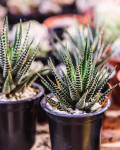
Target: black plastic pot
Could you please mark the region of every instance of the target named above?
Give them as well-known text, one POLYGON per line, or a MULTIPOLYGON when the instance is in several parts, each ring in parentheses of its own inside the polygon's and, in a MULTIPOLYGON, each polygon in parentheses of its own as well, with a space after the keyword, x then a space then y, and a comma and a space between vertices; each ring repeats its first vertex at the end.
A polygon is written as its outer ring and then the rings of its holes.
POLYGON ((43 87, 35 83, 34 82, 33 87, 39 89, 40 91, 37 95, 31 98, 23 100, 17 101, 8 101, 10 102, 4 101, 0 101, 0 150, 29 150, 32 146, 34 143, 35 139, 36 121, 36 113, 37 109, 36 108, 39 102, 40 102, 40 98, 43 94, 44 90, 43 87))
POLYGON ((44 98, 41 102, 41 105, 44 110, 45 110, 48 116, 49 120, 50 135, 51 139, 52 150, 100 150, 100 131, 102 122, 103 114, 108 108, 110 105, 110 101, 109 99, 105 107, 100 110, 96 112, 82 115, 70 115, 60 114, 50 110, 49 109, 46 105, 46 101, 44 98))

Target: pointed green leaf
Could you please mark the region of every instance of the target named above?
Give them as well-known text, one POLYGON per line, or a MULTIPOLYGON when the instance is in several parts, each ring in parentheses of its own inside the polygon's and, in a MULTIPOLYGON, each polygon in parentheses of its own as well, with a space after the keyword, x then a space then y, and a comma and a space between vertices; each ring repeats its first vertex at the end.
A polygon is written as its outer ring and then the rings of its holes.
POLYGON ((84 108, 85 106, 85 102, 87 94, 87 93, 88 92, 84 93, 82 97, 80 99, 76 104, 76 108, 80 109, 80 110, 84 108))

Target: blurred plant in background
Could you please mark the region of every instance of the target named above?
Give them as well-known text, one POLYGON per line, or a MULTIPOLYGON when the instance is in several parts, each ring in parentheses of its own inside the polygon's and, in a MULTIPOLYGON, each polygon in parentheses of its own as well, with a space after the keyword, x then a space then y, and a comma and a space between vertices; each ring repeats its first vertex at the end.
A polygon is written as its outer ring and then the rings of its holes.
MULTIPOLYGON (((31 23, 31 27, 30 31, 31 31, 28 36, 29 40, 34 40, 34 44, 31 45, 31 50, 35 48, 36 45, 40 40, 41 42, 38 48, 39 50, 37 55, 39 56, 43 56, 47 54, 50 49, 51 48, 49 42, 49 35, 47 27, 43 24, 40 24, 39 22, 32 20, 30 21, 31 23)), ((23 34, 23 38, 25 37, 25 34, 27 30, 29 24, 29 20, 28 22, 26 22, 22 23, 23 34)), ((14 36, 16 28, 16 26, 19 24, 15 24, 17 25, 14 25, 11 32, 10 33, 10 40, 13 41, 14 36)), ((22 41, 23 44, 23 39, 22 41)))

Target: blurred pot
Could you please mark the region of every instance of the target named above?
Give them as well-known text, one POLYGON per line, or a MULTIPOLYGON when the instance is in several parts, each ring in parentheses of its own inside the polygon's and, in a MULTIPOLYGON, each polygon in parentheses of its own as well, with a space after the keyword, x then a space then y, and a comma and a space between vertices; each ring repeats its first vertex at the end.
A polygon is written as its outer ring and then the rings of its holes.
MULTIPOLYGON (((111 56, 111 57, 108 63, 114 67, 116 67, 116 70, 119 71, 120 69, 120 58, 119 57, 115 58, 111 56)), ((107 51, 107 54, 112 51, 112 46, 113 45, 110 45, 107 51)), ((118 44, 118 46, 119 46, 119 45, 118 44)), ((114 47, 113 49, 114 50, 114 47)), ((119 54, 118 53, 118 55, 119 55, 119 54)), ((114 52, 114 51, 113 51, 113 52, 114 52)))
MULTIPOLYGON (((113 90, 112 95, 112 99, 115 104, 119 106, 120 106, 120 87, 118 86, 113 90)), ((113 77, 112 84, 111 83, 112 87, 114 85, 120 83, 120 70, 119 70, 114 78, 113 77)))
POLYGON ((109 64, 115 67, 115 65, 118 72, 120 69, 120 59, 116 58, 111 58, 109 62, 109 64))
POLYGON ((88 19, 91 23, 92 25, 92 16, 89 14, 88 14, 84 16, 73 14, 66 14, 64 15, 59 15, 52 17, 50 17, 43 22, 48 28, 49 29, 50 37, 52 40, 56 40, 54 38, 55 32, 61 40, 63 37, 62 37, 64 29, 65 28, 75 24, 76 23, 75 20, 76 19, 80 25, 82 23, 86 25, 87 25, 88 21, 88 19))

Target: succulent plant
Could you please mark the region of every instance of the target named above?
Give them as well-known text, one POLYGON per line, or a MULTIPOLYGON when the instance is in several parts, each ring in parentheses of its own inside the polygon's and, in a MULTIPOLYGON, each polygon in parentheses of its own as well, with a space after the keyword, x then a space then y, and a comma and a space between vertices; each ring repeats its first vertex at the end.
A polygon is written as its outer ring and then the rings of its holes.
MULTIPOLYGON (((93 56, 92 56, 93 58, 96 62, 96 67, 101 67, 108 62, 110 58, 112 53, 110 51, 108 54, 104 55, 109 47, 111 45, 107 43, 109 42, 104 43, 104 41, 102 41, 103 31, 103 29, 99 30, 98 29, 97 27, 91 28, 90 28, 89 24, 86 28, 83 24, 81 28, 80 29, 77 25, 76 30, 76 34, 77 32, 76 38, 72 37, 72 36, 67 30, 63 31, 67 34, 70 45, 70 49, 69 49, 71 57, 72 57, 72 62, 73 60, 74 64, 78 56, 81 58, 84 54, 84 52, 86 48, 87 47, 92 49, 93 56), (87 32, 87 33, 84 32, 88 31, 87 32)), ((58 48, 53 44, 53 45, 55 48, 56 49, 55 54, 60 61, 63 60, 60 58, 62 58, 60 49, 58 48)), ((61 48, 64 54, 65 49, 65 46, 60 39, 56 36, 57 41, 60 43, 61 47, 61 48)))
POLYGON ((2 32, 0 35, 0 88, 2 93, 6 95, 8 95, 12 93, 14 95, 15 92, 19 92, 21 91, 27 86, 31 85, 33 81, 38 77, 37 73, 33 74, 26 75, 36 55, 38 46, 36 48, 32 53, 29 53, 30 47, 33 41, 32 40, 29 44, 28 41, 28 35, 30 27, 30 24, 29 26, 26 35, 23 45, 21 44, 22 36, 22 22, 20 21, 19 29, 17 26, 15 37, 13 42, 10 46, 8 39, 8 21, 7 16, 4 20, 2 31, 2 32))
MULTIPOLYGON (((102 105, 105 103, 106 98, 110 93, 117 85, 114 86, 110 88, 105 92, 101 94, 101 91, 105 84, 107 83, 108 79, 114 70, 113 70, 105 77, 107 70, 103 75, 102 72, 105 67, 105 65, 103 66, 101 70, 97 68, 96 70, 95 67, 96 63, 93 58, 93 53, 91 48, 87 46, 87 43, 85 49, 83 53, 83 57, 81 58, 78 57, 76 61, 76 68, 74 67, 68 48, 64 53, 61 51, 63 61, 67 71, 67 75, 62 70, 63 78, 59 76, 51 59, 48 62, 50 68, 56 80, 56 84, 50 79, 48 77, 49 82, 48 82, 40 75, 41 80, 44 85, 54 94, 57 99, 57 101, 45 95, 46 98, 48 103, 52 106, 65 111, 69 111, 69 108, 83 110, 87 112, 91 112, 91 109, 94 104, 98 102, 102 105)), ((98 110, 93 110, 96 111, 98 110)))

